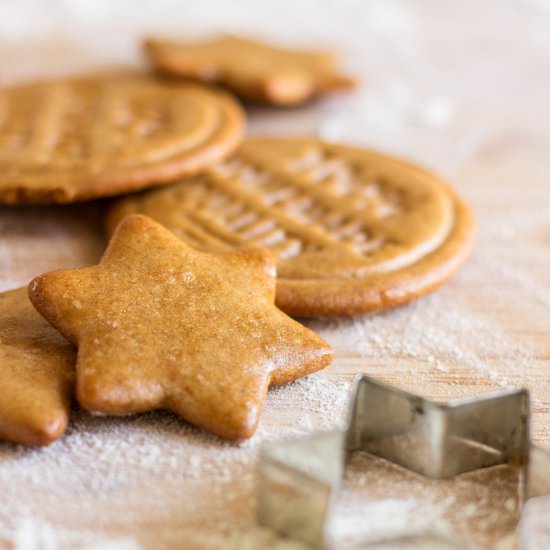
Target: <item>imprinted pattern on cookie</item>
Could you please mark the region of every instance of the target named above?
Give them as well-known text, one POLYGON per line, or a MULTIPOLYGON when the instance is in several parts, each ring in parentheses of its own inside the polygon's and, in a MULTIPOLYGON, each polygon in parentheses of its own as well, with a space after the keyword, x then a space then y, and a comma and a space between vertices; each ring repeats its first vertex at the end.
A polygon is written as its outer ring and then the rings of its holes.
POLYGON ((228 217, 224 216, 225 212, 217 206, 207 204, 206 209, 213 206, 219 214, 219 221, 242 241, 252 246, 264 246, 275 249, 282 258, 292 257, 302 252, 332 249, 354 253, 366 257, 385 243, 383 237, 372 238, 373 233, 370 229, 371 221, 399 211, 401 193, 386 188, 374 179, 365 185, 354 171, 354 167, 339 158, 331 157, 328 152, 320 149, 286 169, 286 173, 275 173, 260 164, 255 165, 244 159, 235 159, 220 166, 212 172, 221 176, 216 182, 217 189, 210 189, 214 193, 226 193, 226 197, 234 197, 234 205, 241 203, 243 210, 235 219, 230 208, 228 217), (252 215, 254 204, 259 211, 252 215))
POLYGON ((401 282, 433 287, 435 278, 441 280, 464 254, 469 238, 470 219, 467 211, 448 186, 431 174, 404 162, 369 151, 324 143, 315 140, 255 138, 245 142, 237 155, 203 174, 166 189, 122 200, 110 213, 110 227, 129 212, 141 212, 153 217, 197 248, 220 251, 246 247, 267 247, 278 255, 278 304, 289 312, 284 293, 293 285, 291 301, 298 303, 311 290, 311 304, 332 293, 330 308, 339 309, 345 305, 334 305, 341 295, 354 302, 354 308, 377 309, 386 292, 400 293, 400 302, 425 292, 419 289, 401 291, 401 282), (328 293, 311 287, 318 284, 329 285, 328 293), (433 260, 441 251, 445 251, 444 260, 433 260), (367 292, 370 303, 360 302, 367 292), (461 236, 452 237, 458 228, 461 236))
POLYGON ((435 203, 443 227, 435 226, 428 231, 413 227, 407 218, 411 210, 420 206, 414 204, 415 189, 393 185, 374 163, 357 163, 320 145, 308 150, 301 156, 279 166, 274 166, 255 154, 254 143, 244 146, 239 155, 213 169, 207 174, 186 180, 179 189, 167 191, 174 194, 180 216, 171 218, 166 225, 199 248, 224 250, 242 246, 271 248, 281 260, 278 275, 295 277, 320 276, 303 268, 291 275, 292 259, 299 255, 321 255, 327 252, 352 260, 356 270, 376 261, 376 255, 386 257, 393 251, 392 258, 405 263, 399 256, 425 244, 431 239, 439 239, 448 224, 444 211, 450 200, 437 189, 425 189, 433 195, 425 198, 425 202, 435 203), (396 229, 383 223, 389 217, 400 220, 400 227, 396 229))
POLYGON ((340 193, 354 199, 355 205, 343 213, 338 208, 338 195, 332 189, 334 182, 329 177, 339 171, 343 177, 336 184, 345 182, 357 187, 348 166, 337 160, 326 163, 327 174, 312 177, 319 182, 314 193, 300 184, 302 173, 296 172, 297 178, 278 178, 268 171, 237 159, 217 167, 209 177, 196 178, 185 183, 185 190, 180 204, 183 216, 176 231, 195 246, 203 248, 213 247, 223 249, 244 245, 271 248, 280 258, 287 259, 306 251, 333 249, 366 256, 381 248, 385 241, 383 237, 373 238, 364 215, 367 211, 375 218, 381 218, 399 210, 399 193, 390 191, 386 193, 378 182, 374 181, 365 187, 340 193), (326 181, 328 189, 322 187, 326 181), (213 219, 211 212, 217 213, 213 219))
POLYGON ((148 186, 153 182, 162 182, 186 173, 192 173, 212 162, 220 160, 240 142, 243 122, 239 107, 227 96, 196 86, 178 86, 161 83, 143 76, 127 74, 56 81, 18 86, 0 91, 0 202, 69 202, 73 200, 114 194, 148 186))

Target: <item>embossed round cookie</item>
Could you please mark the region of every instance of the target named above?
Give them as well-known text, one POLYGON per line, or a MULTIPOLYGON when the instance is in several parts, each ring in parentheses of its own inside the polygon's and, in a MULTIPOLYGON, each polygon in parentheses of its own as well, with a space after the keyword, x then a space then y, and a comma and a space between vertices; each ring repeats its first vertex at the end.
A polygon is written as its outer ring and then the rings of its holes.
POLYGON ((180 85, 164 83, 138 73, 120 73, 26 84, 0 90, 0 202, 9 204, 28 203, 64 203, 113 195, 141 189, 173 180, 183 175, 192 174, 226 157, 241 142, 245 118, 238 104, 227 95, 196 85, 180 85))
POLYGON ((418 297, 441 285, 462 263, 469 249, 473 231, 473 221, 469 210, 446 183, 427 171, 403 161, 371 151, 309 139, 258 138, 246 140, 235 156, 204 173, 171 186, 122 199, 112 207, 106 224, 112 229, 126 214, 138 212, 156 219, 196 248, 212 251, 221 251, 249 247, 268 247, 277 254, 277 305, 291 315, 310 317, 346 316, 390 308, 418 297))

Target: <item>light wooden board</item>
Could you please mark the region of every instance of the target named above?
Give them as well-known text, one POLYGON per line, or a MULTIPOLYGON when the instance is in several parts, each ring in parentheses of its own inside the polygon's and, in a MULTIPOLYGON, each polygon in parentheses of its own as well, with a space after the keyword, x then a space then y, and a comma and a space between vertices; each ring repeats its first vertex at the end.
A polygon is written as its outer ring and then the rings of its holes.
MULTIPOLYGON (((57 6, 51 14, 36 6, 35 23, 43 15, 43 27, 11 19, 5 31, 11 42, 0 50, 3 80, 119 61, 138 62, 131 45, 145 29, 176 31, 211 29, 223 25, 279 36, 294 42, 323 42, 323 36, 342 46, 353 69, 366 80, 364 88, 355 95, 291 111, 253 110, 250 114, 251 133, 316 133, 332 139, 363 143, 424 163, 448 177, 474 209, 479 228, 473 254, 463 269, 440 292, 392 312, 349 320, 310 323, 336 348, 336 362, 322 375, 270 393, 259 436, 242 446, 229 446, 189 428, 174 417, 160 413, 129 419, 96 419, 76 409, 71 430, 62 441, 45 450, 29 451, 0 443, 0 548, 100 548, 112 543, 114 548, 291 548, 254 529, 253 472, 258 445, 263 440, 329 428, 340 424, 352 376, 363 372, 430 397, 445 399, 474 395, 505 387, 529 387, 533 397, 533 439, 550 448, 550 139, 548 41, 549 14, 532 1, 518 10, 495 3, 418 2, 329 4, 316 18, 311 16, 312 2, 285 7, 298 12, 296 27, 281 24, 285 2, 269 7, 262 3, 244 2, 240 20, 222 4, 189 8, 176 23, 168 3, 136 15, 128 3, 123 25, 106 2, 98 2, 95 14, 57 6), (106 43, 96 41, 100 32, 106 43)), ((104 247, 101 225, 102 204, 48 208, 0 208, 0 289, 16 288, 43 271, 94 263, 104 247)), ((445 486, 445 495, 468 492, 454 502, 477 507, 469 521, 458 518, 454 527, 474 534, 484 520, 488 526, 477 540, 494 541, 507 532, 514 510, 499 524, 492 517, 508 499, 505 472, 491 494, 489 480, 465 479, 460 487, 445 486)), ((375 464, 366 464, 383 496, 397 499, 394 516, 409 494, 428 517, 434 513, 433 500, 441 502, 441 490, 404 482, 402 475, 375 464)), ((447 502, 448 514, 459 516, 447 502)))

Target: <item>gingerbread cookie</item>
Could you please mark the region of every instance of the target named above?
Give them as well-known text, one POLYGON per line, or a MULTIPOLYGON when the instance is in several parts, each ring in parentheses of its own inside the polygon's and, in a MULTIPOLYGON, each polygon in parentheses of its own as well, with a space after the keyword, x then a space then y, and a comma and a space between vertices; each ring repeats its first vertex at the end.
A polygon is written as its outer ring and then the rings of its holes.
POLYGON ((0 294, 0 439, 5 439, 28 446, 36 446, 47 445, 60 437, 65 431, 68 421, 70 409, 70 399, 74 378, 75 353, 73 347, 35 311, 28 299, 26 287, 0 294))
POLYGON ((150 39, 145 41, 144 46, 149 57, 156 69, 163 74, 179 76, 210 83, 222 84, 244 99, 269 103, 274 105, 287 106, 300 104, 316 96, 353 87, 355 83, 352 79, 342 74, 338 69, 333 55, 327 52, 293 50, 274 47, 260 42, 235 36, 222 36, 211 41, 201 42, 190 42, 150 39))
POLYGON ((76 395, 81 405, 91 411, 109 414, 129 414, 160 408, 169 409, 196 425, 228 439, 246 438, 253 434, 257 426, 268 385, 285 383, 325 367, 333 357, 329 346, 313 332, 288 317, 274 306, 275 268, 272 253, 264 250, 248 250, 217 254, 196 251, 166 229, 144 216, 134 215, 123 220, 115 232, 99 265, 87 268, 55 272, 37 277, 29 286, 30 297, 36 308, 78 348, 76 395))
POLYGON ((469 249, 473 231, 471 213, 449 186, 433 174, 403 161, 367 150, 326 143, 313 139, 293 139, 260 138, 247 140, 235 157, 200 175, 164 189, 122 199, 111 209, 107 226, 112 227, 128 213, 143 213, 158 221, 196 248, 216 252, 252 247, 267 247, 277 254, 277 305, 291 315, 309 317, 346 316, 387 309, 421 296, 442 284, 462 263, 469 249))
POLYGON ((123 73, 28 84, 0 90, 0 203, 64 203, 119 194, 170 181, 182 175, 195 173, 228 155, 240 142, 243 134, 244 118, 239 105, 227 95, 196 85, 179 85, 159 82, 152 78, 135 73, 123 73))

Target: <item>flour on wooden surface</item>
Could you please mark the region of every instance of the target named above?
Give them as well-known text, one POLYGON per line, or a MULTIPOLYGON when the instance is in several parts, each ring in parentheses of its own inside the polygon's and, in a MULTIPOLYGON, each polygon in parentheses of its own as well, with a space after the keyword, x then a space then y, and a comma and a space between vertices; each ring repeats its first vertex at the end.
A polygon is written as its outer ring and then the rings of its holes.
POLYGON ((86 548, 100 535, 107 540, 122 540, 128 549, 133 547, 124 538, 129 533, 138 532, 139 543, 161 548, 181 547, 182 532, 179 527, 191 513, 198 513, 208 523, 214 519, 215 526, 230 521, 233 528, 246 528, 253 524, 254 469, 259 445, 264 441, 302 435, 312 430, 331 429, 343 426, 349 399, 350 383, 313 374, 308 378, 270 391, 261 427, 252 439, 239 444, 229 443, 191 427, 172 414, 161 412, 122 418, 96 417, 79 410, 74 411, 69 434, 47 448, 32 450, 0 442, 0 486, 2 494, 0 513, 0 543, 7 541, 18 550, 86 548), (174 526, 174 530, 167 528, 148 539, 148 525, 163 521, 174 526), (63 527, 75 525, 78 529, 63 527), (208 479, 206 491, 203 484, 208 479))
MULTIPOLYGON (((358 93, 290 111, 250 110, 250 133, 314 134, 394 152, 443 172, 473 206, 479 227, 473 254, 462 271, 437 293, 396 311, 346 321, 310 323, 338 350, 335 365, 322 374, 270 391, 259 432, 250 441, 234 446, 194 429, 167 412, 124 418, 94 417, 76 409, 68 434, 50 447, 32 451, 0 442, 0 548, 12 550, 169 550, 173 549, 244 550, 304 550, 300 544, 279 538, 254 524, 254 467, 260 442, 342 425, 353 374, 363 371, 432 397, 450 399, 510 386, 528 386, 534 395, 533 437, 542 444, 550 444, 549 342, 550 266, 548 175, 550 112, 548 104, 548 11, 540 0, 525 0, 525 8, 497 1, 344 2, 316 2, 241 2, 241 8, 211 0, 186 4, 184 14, 175 18, 173 2, 143 1, 138 11, 130 0, 115 3, 98 0, 94 2, 4 3, 0 8, 2 81, 112 63, 137 63, 137 37, 152 31, 184 34, 224 29, 268 36, 290 43, 340 45, 352 69, 365 83, 358 93)), ((509 530, 517 513, 510 474, 499 469, 463 476, 449 484, 432 484, 362 455, 352 459, 334 529, 345 537, 423 533, 435 524, 440 538, 461 531, 482 543, 508 536, 498 550, 514 547, 509 530)), ((32 209, 0 207, 0 290, 21 286, 42 271, 96 262, 104 247, 99 211, 82 207, 32 209)), ((550 547, 544 507, 524 523, 521 535, 530 550, 550 547)), ((374 544, 373 548, 442 548, 426 534, 424 542, 374 544)))

